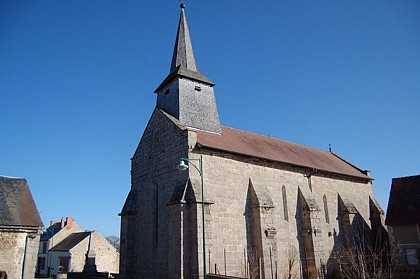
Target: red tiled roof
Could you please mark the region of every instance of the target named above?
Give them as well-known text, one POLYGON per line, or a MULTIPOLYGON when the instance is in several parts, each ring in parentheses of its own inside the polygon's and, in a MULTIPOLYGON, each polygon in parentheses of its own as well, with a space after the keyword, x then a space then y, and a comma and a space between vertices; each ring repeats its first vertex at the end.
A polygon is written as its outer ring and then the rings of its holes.
POLYGON ((274 138, 240 130, 224 126, 222 126, 222 135, 218 134, 201 131, 197 131, 197 141, 200 147, 203 147, 246 156, 290 164, 296 166, 300 166, 343 175, 367 179, 372 179, 359 169, 332 153, 274 138))
POLYGON ((420 175, 416 175, 418 176, 413 176, 397 178, 393 178, 391 188, 386 217, 386 224, 393 226, 403 225, 420 224, 420 175))

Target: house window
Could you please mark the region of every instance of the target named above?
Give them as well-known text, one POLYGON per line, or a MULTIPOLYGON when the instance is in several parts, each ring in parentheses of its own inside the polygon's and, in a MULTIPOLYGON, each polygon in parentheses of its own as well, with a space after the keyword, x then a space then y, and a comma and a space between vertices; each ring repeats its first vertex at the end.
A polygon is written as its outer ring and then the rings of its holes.
POLYGON ((405 250, 405 256, 407 264, 407 265, 411 266, 415 266, 419 265, 419 253, 418 249, 414 248, 408 248, 406 249, 405 250))
POLYGON ((283 206, 284 216, 284 220, 287 221, 289 220, 288 215, 287 201, 286 190, 285 186, 283 184, 282 188, 282 192, 283 206))
POLYGON ((328 223, 330 223, 328 209, 327 199, 326 195, 323 196, 324 210, 326 223, 330 224, 328 223))
POLYGON ((42 253, 46 253, 47 251, 47 242, 43 242, 43 244, 42 253))
POLYGON ((38 271, 45 270, 45 262, 46 258, 44 257, 38 257, 38 271))

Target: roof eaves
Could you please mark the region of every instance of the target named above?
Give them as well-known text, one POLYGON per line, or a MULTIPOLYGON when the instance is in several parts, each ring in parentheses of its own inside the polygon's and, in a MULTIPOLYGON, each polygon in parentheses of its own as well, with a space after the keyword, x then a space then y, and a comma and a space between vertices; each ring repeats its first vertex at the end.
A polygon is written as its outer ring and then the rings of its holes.
POLYGON ((175 70, 170 73, 159 86, 155 89, 154 93, 158 93, 159 92, 177 77, 179 76, 184 77, 200 82, 210 85, 211 87, 215 85, 215 83, 213 82, 197 70, 198 71, 193 71, 180 66, 178 66, 175 70))
POLYGON ((340 156, 331 151, 330 152, 331 154, 344 162, 352 167, 356 169, 362 173, 366 176, 366 179, 368 179, 372 181, 373 180, 374 180, 373 178, 368 175, 368 170, 363 170, 346 160, 340 156))

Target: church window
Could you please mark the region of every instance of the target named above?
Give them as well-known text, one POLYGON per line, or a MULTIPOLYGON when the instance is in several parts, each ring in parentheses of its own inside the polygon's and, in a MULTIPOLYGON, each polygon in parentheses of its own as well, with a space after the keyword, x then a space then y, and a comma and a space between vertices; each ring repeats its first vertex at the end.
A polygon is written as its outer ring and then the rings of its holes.
POLYGON ((197 91, 201 91, 201 87, 199 86, 195 86, 195 90, 197 91))
POLYGON ((323 196, 324 210, 326 223, 330 224, 328 223, 330 223, 329 218, 328 208, 327 199, 326 195, 323 196))
POLYGON ((284 216, 284 220, 287 221, 289 220, 288 215, 287 201, 286 190, 285 186, 283 184, 282 188, 282 192, 283 206, 284 216))
POLYGON ((170 91, 168 90, 170 89, 166 89, 165 94, 166 95, 168 95, 170 91))
POLYGON ((154 245, 157 246, 158 242, 158 237, 159 219, 159 210, 158 212, 159 206, 159 192, 158 185, 156 184, 154 184, 154 200, 153 220, 153 237, 154 245))

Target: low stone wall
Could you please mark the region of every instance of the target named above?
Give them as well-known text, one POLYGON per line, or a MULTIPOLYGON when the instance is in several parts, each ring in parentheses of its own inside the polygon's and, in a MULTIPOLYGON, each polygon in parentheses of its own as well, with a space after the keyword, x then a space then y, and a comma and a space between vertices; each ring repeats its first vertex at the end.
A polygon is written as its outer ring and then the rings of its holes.
POLYGON ((207 274, 207 278, 210 279, 243 279, 245 278, 238 277, 234 277, 221 275, 213 274, 207 274))

